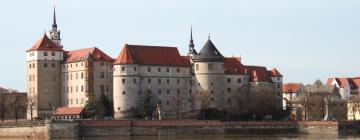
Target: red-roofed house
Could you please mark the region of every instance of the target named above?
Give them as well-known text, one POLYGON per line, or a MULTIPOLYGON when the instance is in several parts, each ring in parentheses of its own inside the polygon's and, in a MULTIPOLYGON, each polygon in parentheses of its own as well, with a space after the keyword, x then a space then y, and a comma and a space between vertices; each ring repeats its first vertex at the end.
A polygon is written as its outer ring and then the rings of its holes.
POLYGON ((356 78, 338 78, 334 77, 336 78, 328 78, 327 83, 325 84, 330 85, 334 85, 340 89, 340 93, 343 100, 344 99, 348 100, 353 96, 358 96, 360 91, 360 78, 354 77, 356 78))
POLYGON ((81 119, 82 117, 83 111, 84 113, 84 108, 82 107, 59 107, 61 108, 57 108, 55 112, 54 112, 52 117, 54 118, 52 119, 59 120, 72 120, 81 119))
POLYGON ((301 83, 285 83, 287 84, 283 84, 283 95, 282 93, 283 99, 283 110, 286 110, 287 108, 288 101, 292 101, 292 99, 293 99, 299 95, 303 93, 304 93, 305 89, 305 86, 301 83))

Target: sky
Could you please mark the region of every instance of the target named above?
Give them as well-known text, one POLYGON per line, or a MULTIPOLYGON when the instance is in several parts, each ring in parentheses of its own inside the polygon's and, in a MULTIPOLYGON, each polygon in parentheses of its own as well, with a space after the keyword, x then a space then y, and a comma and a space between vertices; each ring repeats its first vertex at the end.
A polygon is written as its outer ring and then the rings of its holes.
POLYGON ((213 42, 224 56, 241 56, 243 65, 258 65, 265 66, 269 69, 276 67, 284 76, 284 82, 301 82, 305 84, 313 83, 318 78, 325 82, 328 77, 351 77, 360 76, 360 0, 354 0, 125 0, 59 0, 55 1, 47 0, 2 0, 0 4, 0 41, 1 45, 0 58, 0 86, 24 91, 26 87, 26 49, 30 48, 45 31, 49 32, 52 22, 52 12, 55 4, 56 8, 58 27, 61 31, 62 42, 65 50, 72 50, 89 47, 97 47, 112 57, 116 58, 125 43, 132 44, 171 46, 178 47, 180 53, 185 55, 188 49, 190 27, 192 24, 195 47, 199 51, 210 35, 213 42))

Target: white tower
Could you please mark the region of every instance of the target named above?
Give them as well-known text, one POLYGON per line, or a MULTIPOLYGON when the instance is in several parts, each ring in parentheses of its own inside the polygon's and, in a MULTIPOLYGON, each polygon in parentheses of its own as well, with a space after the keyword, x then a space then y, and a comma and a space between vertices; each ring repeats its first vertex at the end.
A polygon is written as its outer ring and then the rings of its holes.
POLYGON ((209 36, 208 40, 201 50, 198 55, 195 55, 192 60, 194 63, 195 76, 198 83, 195 84, 197 91, 196 95, 200 93, 209 95, 210 100, 207 105, 202 105, 198 101, 196 104, 196 109, 207 109, 212 108, 220 110, 223 110, 224 106, 224 58, 221 53, 220 53, 212 42, 209 36), (203 107, 206 106, 206 108, 203 107))

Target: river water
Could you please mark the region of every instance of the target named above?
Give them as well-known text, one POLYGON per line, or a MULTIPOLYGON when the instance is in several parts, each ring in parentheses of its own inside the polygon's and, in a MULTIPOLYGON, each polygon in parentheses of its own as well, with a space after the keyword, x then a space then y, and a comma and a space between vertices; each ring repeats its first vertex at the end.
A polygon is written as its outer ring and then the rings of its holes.
MULTIPOLYGON (((207 135, 185 136, 129 136, 107 137, 86 137, 71 139, 61 138, 63 139, 51 139, 54 140, 336 140, 340 139, 345 140, 360 140, 360 135, 302 135, 292 134, 290 135, 207 135)), ((0 136, 0 140, 39 140, 36 138, 1 138, 0 136)))
POLYGON ((85 140, 244 140, 242 139, 249 140, 322 140, 320 139, 329 140, 335 140, 339 139, 350 140, 360 140, 360 135, 347 135, 349 136, 343 135, 212 135, 199 135, 195 136, 148 136, 116 137, 94 137, 90 138, 88 137, 84 138, 80 138, 80 140, 84 139, 85 140))

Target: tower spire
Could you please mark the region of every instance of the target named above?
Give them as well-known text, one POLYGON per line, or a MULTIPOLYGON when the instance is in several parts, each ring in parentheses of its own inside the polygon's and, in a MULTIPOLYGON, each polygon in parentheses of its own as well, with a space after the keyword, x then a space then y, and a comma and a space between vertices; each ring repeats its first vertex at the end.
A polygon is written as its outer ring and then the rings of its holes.
POLYGON ((190 33, 190 37, 189 50, 188 54, 191 55, 197 54, 197 53, 194 47, 193 36, 192 30, 192 26, 191 25, 190 33))
POLYGON ((55 7, 54 5, 53 18, 53 25, 52 26, 53 28, 57 28, 56 17, 56 12, 55 7))
POLYGON ((50 30, 50 38, 54 43, 60 47, 62 47, 61 43, 60 30, 58 30, 56 20, 56 11, 55 6, 54 4, 53 19, 52 30, 50 30))

